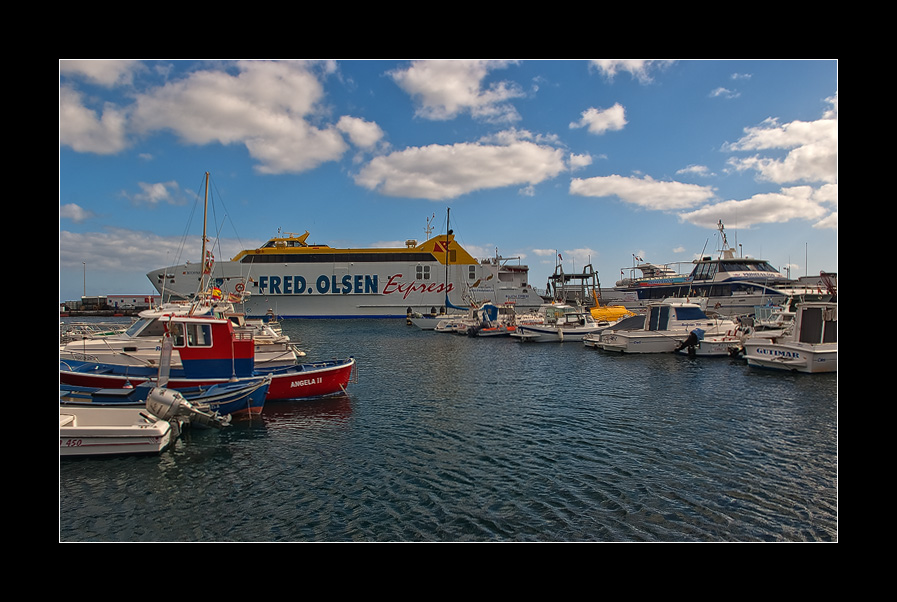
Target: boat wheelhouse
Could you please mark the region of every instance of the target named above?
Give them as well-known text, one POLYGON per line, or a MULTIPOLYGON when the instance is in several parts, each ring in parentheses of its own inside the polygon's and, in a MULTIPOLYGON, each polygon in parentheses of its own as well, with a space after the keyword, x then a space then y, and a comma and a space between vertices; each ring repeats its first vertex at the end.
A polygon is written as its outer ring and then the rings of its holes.
MULTIPOLYGON (((104 333, 94 335, 86 332, 79 338, 70 337, 66 342, 60 344, 60 359, 110 363, 123 363, 138 366, 158 366, 167 323, 171 315, 204 316, 230 320, 235 331, 251 336, 255 346, 255 365, 260 366, 293 366, 305 353, 297 348, 279 329, 278 323, 267 320, 246 320, 242 314, 235 312, 232 304, 227 302, 205 303, 195 302, 191 303, 169 303, 156 308, 142 311, 134 322, 122 332, 104 333)), ((180 366, 180 355, 175 351, 172 358, 172 365, 180 366)))

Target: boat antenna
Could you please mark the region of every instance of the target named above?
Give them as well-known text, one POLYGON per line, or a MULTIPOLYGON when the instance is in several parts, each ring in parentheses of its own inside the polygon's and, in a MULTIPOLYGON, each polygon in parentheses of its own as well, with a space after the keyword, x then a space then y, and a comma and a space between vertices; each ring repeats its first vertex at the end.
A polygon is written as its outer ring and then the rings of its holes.
MULTIPOLYGON (((208 193, 209 176, 209 172, 205 172, 204 212, 202 238, 202 254, 201 256, 203 263, 206 259, 206 248, 207 226, 208 193)), ((202 274, 201 281, 204 280, 204 274, 202 274)), ((203 287, 204 289, 204 282, 203 287)))

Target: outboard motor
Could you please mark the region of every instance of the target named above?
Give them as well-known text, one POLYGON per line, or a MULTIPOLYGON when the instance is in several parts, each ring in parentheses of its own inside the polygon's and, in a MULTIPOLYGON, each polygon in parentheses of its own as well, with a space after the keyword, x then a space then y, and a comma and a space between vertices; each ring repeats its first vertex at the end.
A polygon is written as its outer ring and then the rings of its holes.
POLYGON ((208 412, 198 409, 178 392, 167 388, 154 387, 147 396, 146 407, 149 413, 162 420, 171 420, 177 418, 187 418, 192 425, 220 428, 229 425, 230 415, 223 417, 215 413, 208 412))
POLYGON ((694 355, 695 349, 699 344, 700 339, 702 338, 703 333, 700 329, 696 329, 691 331, 687 338, 676 347, 675 351, 679 351, 687 348, 689 355, 694 355))

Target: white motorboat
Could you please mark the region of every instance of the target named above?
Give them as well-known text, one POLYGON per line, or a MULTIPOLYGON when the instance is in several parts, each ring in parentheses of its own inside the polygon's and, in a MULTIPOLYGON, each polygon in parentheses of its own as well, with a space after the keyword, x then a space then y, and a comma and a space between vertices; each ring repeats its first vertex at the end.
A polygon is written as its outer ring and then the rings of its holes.
POLYGON ((184 426, 194 421, 198 424, 218 428, 225 426, 229 423, 229 418, 212 414, 194 406, 179 393, 170 389, 157 387, 148 392, 145 406, 125 406, 61 404, 59 411, 59 452, 62 457, 131 454, 157 454, 164 450, 176 440, 184 426))
POLYGON ((688 339, 689 335, 696 329, 702 331, 702 337, 713 337, 727 335, 736 335, 738 326, 736 322, 727 318, 708 316, 700 304, 682 300, 669 299, 658 303, 650 304, 641 328, 625 329, 616 326, 603 331, 594 346, 604 350, 628 353, 666 353, 673 352, 688 339))
POLYGON ((753 336, 744 340, 744 354, 749 365, 753 366, 809 373, 837 372, 837 302, 809 302, 799 304, 793 324, 779 336, 753 336))
POLYGON ((516 330, 509 335, 522 342, 549 342, 582 341, 585 336, 599 332, 604 329, 609 327, 609 323, 597 323, 588 309, 566 304, 548 304, 541 307, 535 317, 522 317, 517 320, 516 330))
POLYGON ((112 455, 117 454, 149 454, 162 452, 175 440, 179 431, 171 422, 157 419, 147 413, 144 408, 101 407, 74 407, 60 408, 59 417, 59 434, 60 456, 112 455))

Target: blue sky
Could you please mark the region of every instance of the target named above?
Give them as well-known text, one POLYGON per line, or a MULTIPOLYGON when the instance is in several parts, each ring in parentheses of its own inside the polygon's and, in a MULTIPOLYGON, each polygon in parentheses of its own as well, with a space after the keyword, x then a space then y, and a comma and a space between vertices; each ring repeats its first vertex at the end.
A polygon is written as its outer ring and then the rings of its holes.
POLYGON ((611 286, 636 256, 658 263, 686 261, 718 247, 717 222, 725 223, 727 238, 748 256, 764 258, 794 276, 837 270, 837 60, 610 60, 435 61, 194 61, 60 60, 59 167, 60 301, 87 295, 153 293, 147 271, 200 257, 202 177, 210 171, 214 209, 208 230, 221 247, 215 257, 229 259, 241 248, 255 247, 278 232, 310 232, 309 242, 350 247, 402 245, 406 239, 423 240, 428 217, 443 232, 448 208, 456 237, 474 256, 520 257, 530 268, 530 283, 542 289, 560 254, 568 273, 592 262, 604 286, 611 286))

